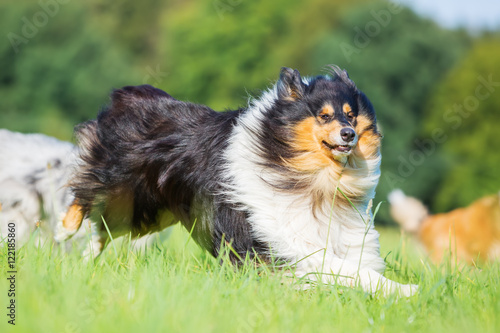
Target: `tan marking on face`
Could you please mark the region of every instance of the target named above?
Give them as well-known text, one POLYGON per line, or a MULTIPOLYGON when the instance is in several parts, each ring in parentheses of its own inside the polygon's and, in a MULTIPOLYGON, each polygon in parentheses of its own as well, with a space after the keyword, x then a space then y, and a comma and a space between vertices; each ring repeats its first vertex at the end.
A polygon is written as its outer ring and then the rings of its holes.
POLYGON ((69 231, 74 231, 78 230, 81 224, 84 217, 84 214, 83 207, 79 205, 75 200, 72 205, 69 208, 62 222, 64 228, 69 231))
MULTIPOLYGON (((326 124, 322 124, 311 117, 310 117, 298 123, 294 128, 295 138, 292 144, 295 149, 303 153, 289 161, 289 166, 297 170, 305 172, 314 172, 331 165, 334 160, 332 152, 321 142, 325 141, 330 144, 332 144, 329 138, 332 132, 339 132, 342 126, 336 121, 332 121, 326 124)), ((329 112, 329 111, 326 105, 322 110, 327 109, 324 111, 329 112)))
POLYGON ((348 113, 352 111, 352 110, 351 106, 347 103, 344 103, 343 106, 343 112, 347 114, 348 113))
POLYGON ((369 129, 372 124, 372 121, 364 115, 357 116, 355 131, 358 136, 358 143, 355 152, 358 155, 368 158, 374 157, 379 154, 381 141, 381 134, 371 129, 369 129))
POLYGON ((323 115, 333 116, 334 114, 334 109, 332 105, 330 104, 325 104, 320 112, 319 111, 318 117, 322 116, 323 115))
POLYGON ((344 103, 342 107, 342 109, 344 113, 348 118, 350 122, 352 122, 354 118, 354 112, 353 114, 352 109, 349 103, 344 103), (352 118, 349 117, 350 114, 352 118))

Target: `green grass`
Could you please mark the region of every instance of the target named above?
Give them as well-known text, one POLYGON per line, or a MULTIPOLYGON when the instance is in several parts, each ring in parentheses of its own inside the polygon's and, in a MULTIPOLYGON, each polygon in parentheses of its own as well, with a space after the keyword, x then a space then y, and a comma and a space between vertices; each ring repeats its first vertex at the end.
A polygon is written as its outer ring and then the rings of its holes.
MULTIPOLYGON (((414 244, 394 229, 381 229, 382 254, 389 264, 385 276, 401 282, 418 283, 421 287, 418 295, 408 299, 378 298, 368 295, 360 290, 324 285, 305 291, 283 282, 283 275, 266 267, 256 267, 250 264, 238 269, 218 261, 202 251, 191 241, 187 242, 189 234, 176 226, 169 240, 142 253, 131 252, 125 243, 117 243, 118 257, 110 245, 96 262, 83 262, 77 252, 67 254, 49 246, 39 248, 29 245, 18 250, 17 297, 17 315, 15 327, 8 325, 6 314, 8 282, 5 278, 0 279, 1 320, 0 332, 255 332, 370 332, 374 331, 395 332, 500 332, 500 265, 496 263, 476 268, 465 267, 459 270, 448 264, 437 267, 429 263, 414 244)), ((7 252, 4 246, 0 251, 0 265, 3 277, 7 274, 7 252)))

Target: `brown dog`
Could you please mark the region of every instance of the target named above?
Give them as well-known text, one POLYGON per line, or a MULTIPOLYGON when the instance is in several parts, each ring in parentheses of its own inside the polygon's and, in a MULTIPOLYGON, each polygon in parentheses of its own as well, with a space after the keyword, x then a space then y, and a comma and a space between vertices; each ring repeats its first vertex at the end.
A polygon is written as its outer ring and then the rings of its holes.
POLYGON ((459 208, 447 213, 431 215, 426 208, 419 200, 407 196, 400 190, 395 190, 389 194, 389 201, 391 205, 391 214, 393 218, 405 231, 415 234, 428 252, 433 262, 440 263, 448 254, 462 262, 472 263, 477 261, 494 260, 500 258, 500 193, 482 198, 463 208, 459 208))

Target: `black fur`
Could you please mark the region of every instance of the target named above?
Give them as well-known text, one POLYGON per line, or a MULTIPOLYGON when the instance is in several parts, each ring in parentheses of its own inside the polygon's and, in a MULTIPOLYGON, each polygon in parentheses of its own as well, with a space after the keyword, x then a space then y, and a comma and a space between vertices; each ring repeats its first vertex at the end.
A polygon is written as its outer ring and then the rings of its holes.
POLYGON ((137 234, 143 234, 159 228, 158 214, 167 208, 190 230, 196 217, 190 214, 194 198, 209 198, 215 207, 212 226, 203 225, 198 221, 192 237, 216 255, 223 233, 228 243, 232 239, 239 239, 233 245, 238 252, 244 254, 255 245, 245 220, 245 213, 237 210, 225 201, 223 195, 218 195, 222 189, 222 154, 227 145, 227 140, 240 111, 217 113, 207 107, 178 101, 157 88, 146 86, 128 87, 113 91, 111 106, 100 113, 96 121, 85 123, 77 129, 77 136, 82 146, 89 140, 90 145, 82 150, 83 165, 71 185, 78 203, 98 219, 101 214, 107 221, 113 219, 113 197, 121 197, 120 206, 131 205, 131 216, 126 218, 125 223, 130 222, 133 231, 137 234))

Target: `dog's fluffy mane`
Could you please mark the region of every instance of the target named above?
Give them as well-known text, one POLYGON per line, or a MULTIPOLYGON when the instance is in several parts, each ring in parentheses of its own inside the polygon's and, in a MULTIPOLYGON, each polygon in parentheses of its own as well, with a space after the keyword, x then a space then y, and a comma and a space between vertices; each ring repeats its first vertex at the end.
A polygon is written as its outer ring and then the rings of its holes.
MULTIPOLYGON (((344 163, 334 161, 327 167, 308 172, 298 171, 289 161, 298 155, 314 158, 309 152, 296 150, 289 142, 293 141, 293 131, 283 131, 287 126, 282 120, 281 114, 285 111, 288 101, 280 96, 282 79, 259 99, 251 101, 248 111, 239 117, 225 157, 229 161, 227 174, 231 180, 232 190, 228 197, 236 204, 243 202, 254 205, 246 208, 254 213, 248 217, 259 240, 268 245, 275 255, 289 259, 296 258, 298 251, 304 258, 312 253, 310 246, 301 248, 302 242, 295 242, 298 233, 306 243, 332 247, 340 256, 360 254, 362 245, 357 233, 366 227, 368 244, 378 239, 378 233, 371 227, 367 227, 365 223, 373 223, 370 210, 370 201, 374 196, 380 173, 380 165, 381 159, 379 150, 380 136, 377 131, 375 114, 371 103, 349 78, 346 72, 336 67, 330 67, 329 75, 302 79, 306 95, 318 87, 331 90, 336 85, 344 86, 354 91, 360 106, 359 114, 368 120, 366 126, 359 129, 360 137, 366 136, 366 141, 359 144, 375 145, 377 149, 367 151, 358 147, 344 163), (321 244, 331 221, 331 235, 330 244, 321 244), (279 235, 281 240, 283 234, 289 234, 289 244, 273 240, 273 235, 279 235), (337 190, 337 186, 350 199, 348 200, 337 190), (271 219, 281 223, 268 223, 271 219)), ((379 257, 378 242, 376 246, 367 245, 364 250, 363 263, 379 271, 383 271, 385 263, 379 257)))

